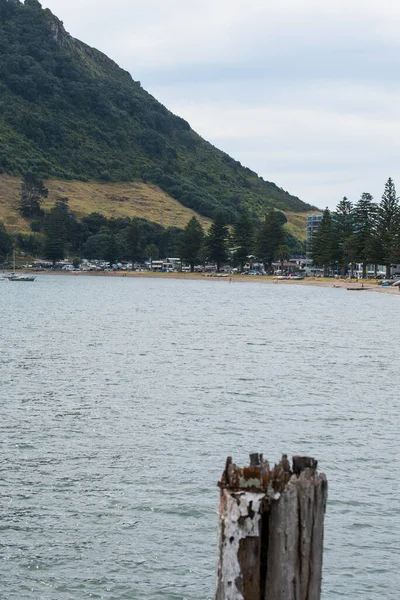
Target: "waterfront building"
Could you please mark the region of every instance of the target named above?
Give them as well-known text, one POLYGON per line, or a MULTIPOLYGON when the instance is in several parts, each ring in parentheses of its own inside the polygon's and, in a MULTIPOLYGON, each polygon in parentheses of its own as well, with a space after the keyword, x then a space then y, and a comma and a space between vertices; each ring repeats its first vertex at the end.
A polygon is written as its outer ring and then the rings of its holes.
POLYGON ((318 228, 321 223, 323 216, 322 214, 309 214, 311 215, 307 215, 307 224, 306 235, 307 249, 308 249, 311 243, 313 235, 318 228))

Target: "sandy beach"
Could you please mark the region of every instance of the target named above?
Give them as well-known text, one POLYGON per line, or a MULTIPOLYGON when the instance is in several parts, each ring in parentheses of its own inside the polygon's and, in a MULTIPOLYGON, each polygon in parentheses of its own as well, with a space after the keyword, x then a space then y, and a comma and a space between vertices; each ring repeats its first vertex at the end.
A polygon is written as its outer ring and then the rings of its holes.
MULTIPOLYGON (((368 280, 363 281, 326 278, 319 278, 309 277, 302 280, 283 280, 275 278, 271 276, 255 276, 237 275, 227 276, 223 274, 185 273, 165 273, 144 271, 138 272, 121 271, 109 272, 102 271, 98 272, 93 271, 83 272, 51 271, 40 271, 36 275, 52 275, 72 277, 109 277, 113 278, 118 277, 168 279, 193 280, 201 280, 214 281, 227 284, 232 283, 254 282, 272 285, 299 286, 330 287, 355 291, 364 291, 394 295, 400 297, 400 286, 382 286, 379 282, 368 280)), ((24 272, 33 274, 32 270, 24 272)))

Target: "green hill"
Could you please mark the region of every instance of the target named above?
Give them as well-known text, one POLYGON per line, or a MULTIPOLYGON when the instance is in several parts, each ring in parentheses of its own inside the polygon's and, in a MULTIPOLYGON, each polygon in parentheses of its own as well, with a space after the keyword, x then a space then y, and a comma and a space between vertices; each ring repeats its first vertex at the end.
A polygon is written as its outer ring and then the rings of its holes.
POLYGON ((185 120, 173 114, 143 89, 139 83, 102 53, 71 37, 64 29, 62 24, 48 9, 44 10, 37 0, 26 0, 23 5, 17 0, 0 0, 0 173, 17 176, 33 170, 48 179, 112 182, 137 181, 156 185, 180 203, 206 217, 212 217, 217 210, 223 210, 230 223, 245 209, 255 216, 261 216, 271 206, 283 211, 304 212, 313 208, 272 183, 267 182, 197 135, 185 120))

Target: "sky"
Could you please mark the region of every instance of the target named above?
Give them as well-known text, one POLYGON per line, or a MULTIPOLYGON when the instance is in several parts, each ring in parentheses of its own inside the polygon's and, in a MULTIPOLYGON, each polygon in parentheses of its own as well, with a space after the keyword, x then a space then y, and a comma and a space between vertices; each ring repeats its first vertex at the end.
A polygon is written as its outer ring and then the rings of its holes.
POLYGON ((344 195, 355 203, 363 192, 370 192, 378 202, 388 177, 392 177, 400 190, 400 38, 400 3, 389 0, 146 0, 42 0, 42 4, 60 18, 71 35, 102 51, 124 68, 148 91, 173 112, 186 119, 200 135, 263 177, 316 207, 333 209, 344 195))

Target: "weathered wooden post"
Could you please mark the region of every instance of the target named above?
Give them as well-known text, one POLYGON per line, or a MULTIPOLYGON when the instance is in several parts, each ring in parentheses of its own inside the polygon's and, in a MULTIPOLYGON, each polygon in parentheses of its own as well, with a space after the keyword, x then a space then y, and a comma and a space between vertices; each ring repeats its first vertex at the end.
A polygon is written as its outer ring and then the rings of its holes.
POLYGON ((323 524, 327 498, 327 481, 325 475, 316 473, 317 461, 310 457, 293 457, 291 469, 286 454, 272 470, 268 462, 263 460, 262 455, 251 454, 249 467, 241 468, 232 463, 231 456, 227 460, 225 470, 219 483, 220 490, 218 567, 216 600, 320 600, 322 572, 323 524))

